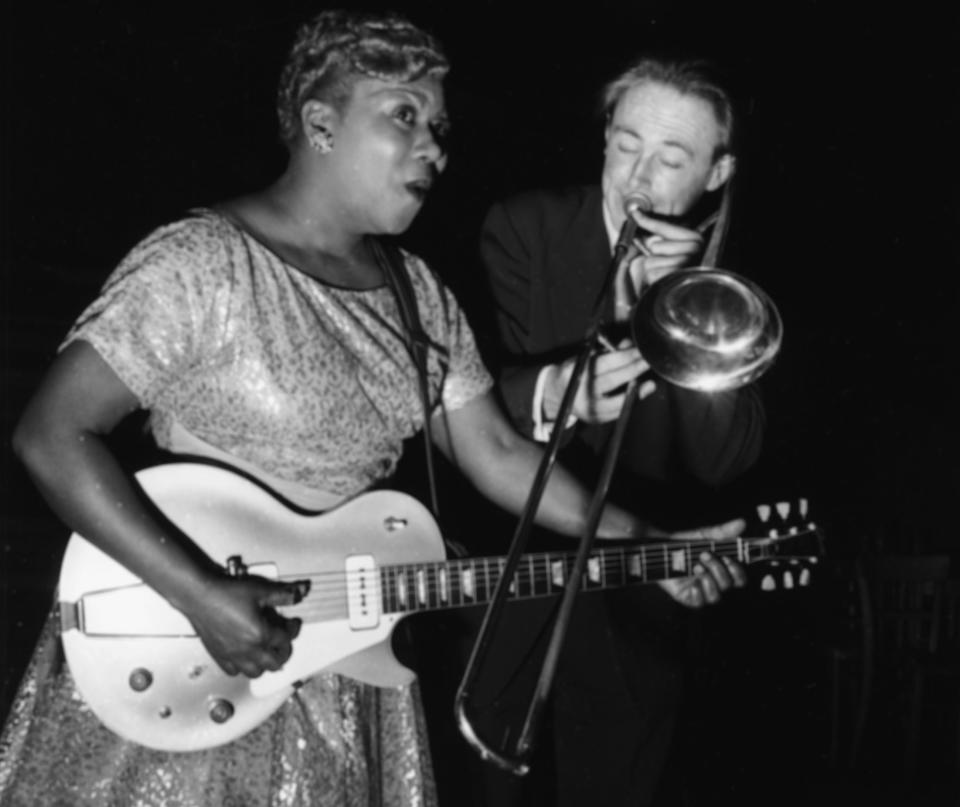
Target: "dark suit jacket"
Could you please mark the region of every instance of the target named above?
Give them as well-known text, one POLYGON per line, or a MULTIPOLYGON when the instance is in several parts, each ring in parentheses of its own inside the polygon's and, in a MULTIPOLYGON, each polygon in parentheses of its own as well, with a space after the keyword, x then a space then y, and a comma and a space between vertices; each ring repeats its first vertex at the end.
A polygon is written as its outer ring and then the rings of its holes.
MULTIPOLYGON (((524 194, 494 206, 488 214, 481 234, 481 252, 496 305, 502 352, 498 386, 505 406, 516 427, 527 436, 533 434, 532 401, 537 375, 544 364, 556 362, 574 354, 583 340, 611 258, 611 250, 603 220, 600 187, 590 186, 524 194)), ((624 491, 637 490, 635 479, 675 487, 715 487, 738 477, 757 460, 762 442, 764 414, 758 393, 750 387, 738 391, 707 395, 660 383, 655 394, 636 403, 621 453, 618 476, 632 480, 610 496, 639 512, 650 502, 624 501, 624 491)), ((588 478, 612 430, 612 424, 593 425, 579 423, 566 435, 565 464, 588 478)))

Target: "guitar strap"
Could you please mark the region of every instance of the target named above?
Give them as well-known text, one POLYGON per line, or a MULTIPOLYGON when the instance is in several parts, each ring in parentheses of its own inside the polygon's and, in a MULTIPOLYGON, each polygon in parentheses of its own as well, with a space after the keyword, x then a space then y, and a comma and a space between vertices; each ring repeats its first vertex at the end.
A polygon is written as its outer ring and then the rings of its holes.
POLYGON ((431 410, 429 395, 428 355, 431 344, 429 337, 423 329, 419 316, 415 293, 401 253, 397 245, 378 238, 370 238, 371 249, 384 274, 397 302, 406 337, 407 346, 417 372, 424 422, 423 428, 426 466, 430 497, 430 503, 434 518, 439 522, 439 510, 432 450, 432 436, 430 420, 431 410))

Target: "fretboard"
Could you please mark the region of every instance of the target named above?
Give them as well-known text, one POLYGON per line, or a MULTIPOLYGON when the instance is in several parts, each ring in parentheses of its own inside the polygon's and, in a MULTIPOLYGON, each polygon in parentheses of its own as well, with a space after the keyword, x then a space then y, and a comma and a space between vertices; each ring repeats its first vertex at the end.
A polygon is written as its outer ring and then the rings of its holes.
MULTIPOLYGON (((505 569, 506 557, 485 557, 436 562, 381 566, 380 586, 384 613, 402 613, 485 604, 491 600, 505 569)), ((618 545, 596 549, 591 553, 580 583, 581 590, 587 591, 621 587, 691 575, 702 552, 734 558, 746 563, 759 558, 760 552, 769 539, 757 539, 759 546, 749 546, 754 539, 738 539, 734 541, 711 541, 618 545)), ((576 556, 576 552, 546 552, 525 555, 520 559, 509 588, 508 599, 516 600, 550 596, 561 593, 567 585, 576 556)))

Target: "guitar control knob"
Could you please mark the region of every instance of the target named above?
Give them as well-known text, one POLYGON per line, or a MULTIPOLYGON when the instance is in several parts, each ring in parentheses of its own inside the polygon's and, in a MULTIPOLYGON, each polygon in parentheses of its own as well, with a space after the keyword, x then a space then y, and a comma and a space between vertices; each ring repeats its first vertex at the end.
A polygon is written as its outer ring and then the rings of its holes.
POLYGON ((150 671, 144 668, 137 668, 131 672, 128 680, 130 688, 136 692, 142 692, 146 690, 152 685, 153 677, 150 671))
POLYGON ((235 710, 233 704, 229 701, 225 699, 217 699, 211 705, 209 712, 210 718, 216 723, 221 724, 225 723, 232 718, 235 710))

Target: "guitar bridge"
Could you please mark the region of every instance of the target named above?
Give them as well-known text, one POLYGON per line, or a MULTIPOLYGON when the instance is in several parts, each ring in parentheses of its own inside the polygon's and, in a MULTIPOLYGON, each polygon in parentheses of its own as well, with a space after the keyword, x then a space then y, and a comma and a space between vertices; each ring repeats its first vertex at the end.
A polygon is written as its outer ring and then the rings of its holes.
POLYGON ((82 620, 80 604, 73 602, 65 602, 61 601, 59 604, 59 610, 61 633, 71 630, 82 630, 82 620))

